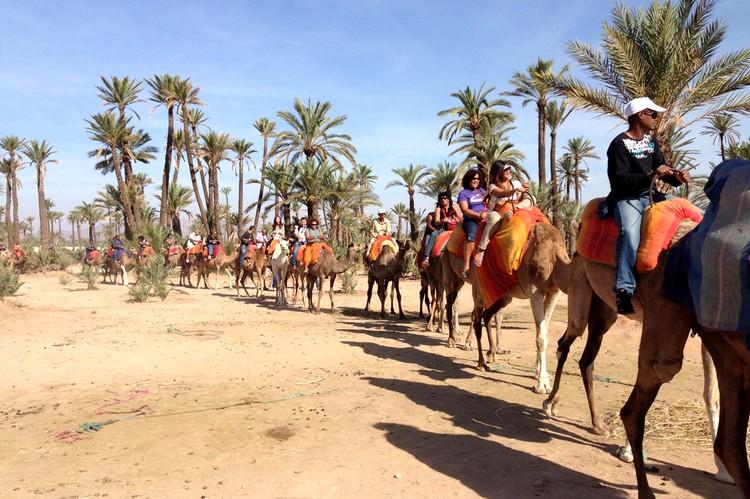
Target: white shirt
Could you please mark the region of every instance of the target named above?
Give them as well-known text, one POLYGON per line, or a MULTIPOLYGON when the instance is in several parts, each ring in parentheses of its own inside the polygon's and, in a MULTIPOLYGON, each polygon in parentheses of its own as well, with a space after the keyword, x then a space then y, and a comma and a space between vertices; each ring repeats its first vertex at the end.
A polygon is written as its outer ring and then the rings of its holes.
POLYGON ((302 243, 306 243, 306 236, 305 231, 307 230, 307 226, 299 226, 295 228, 295 235, 298 241, 302 243))
MULTIPOLYGON (((492 210, 498 202, 503 201, 511 201, 517 204, 521 199, 522 193, 517 190, 510 196, 503 197, 491 195, 489 199, 489 209, 492 210)), ((523 185, 514 179, 510 180, 511 189, 518 189, 523 185)), ((503 190, 502 188, 495 185, 494 188, 503 190)))

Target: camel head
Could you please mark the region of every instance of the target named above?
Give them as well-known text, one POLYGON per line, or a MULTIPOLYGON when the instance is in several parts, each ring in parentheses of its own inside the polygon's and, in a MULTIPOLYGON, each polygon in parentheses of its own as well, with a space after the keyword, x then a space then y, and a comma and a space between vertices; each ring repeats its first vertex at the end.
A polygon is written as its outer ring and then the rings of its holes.
POLYGON ((276 259, 283 255, 288 256, 290 252, 289 243, 286 239, 281 239, 275 247, 272 255, 271 256, 272 259, 276 259))

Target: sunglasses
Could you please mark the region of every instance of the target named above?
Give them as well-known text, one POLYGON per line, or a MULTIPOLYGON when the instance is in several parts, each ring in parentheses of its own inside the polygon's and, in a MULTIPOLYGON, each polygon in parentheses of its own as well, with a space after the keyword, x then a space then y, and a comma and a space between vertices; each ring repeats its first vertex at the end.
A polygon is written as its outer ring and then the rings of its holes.
POLYGON ((316 223, 311 224, 312 227, 315 227, 319 225, 316 223))
POLYGON ((475 177, 470 180, 474 181, 479 181, 480 179, 479 177, 475 177))
POLYGON ((449 199, 449 196, 440 196, 439 199, 449 199))
POLYGON ((644 114, 651 117, 651 118, 657 119, 659 114, 657 111, 649 110, 648 111, 644 111, 644 114))

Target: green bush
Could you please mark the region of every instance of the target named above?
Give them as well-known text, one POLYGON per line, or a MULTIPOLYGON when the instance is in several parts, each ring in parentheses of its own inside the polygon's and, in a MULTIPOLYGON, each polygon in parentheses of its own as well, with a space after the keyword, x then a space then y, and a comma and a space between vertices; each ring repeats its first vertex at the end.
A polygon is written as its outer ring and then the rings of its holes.
POLYGON ((13 296, 19 290, 23 283, 19 279, 19 275, 15 272, 4 262, 0 262, 0 300, 2 300, 8 296, 13 296))
POLYGON ((171 267, 164 264, 162 258, 154 258, 149 265, 140 267, 140 272, 138 282, 130 288, 130 294, 134 302, 145 302, 152 294, 164 301, 173 288, 169 283, 169 275, 171 267))
POLYGON ((357 274, 356 270, 354 266, 340 275, 342 289, 345 294, 352 294, 355 292, 357 285, 357 274))
POLYGON ((87 290, 93 290, 97 289, 97 285, 99 274, 98 269, 92 266, 88 265, 83 265, 82 270, 80 275, 81 279, 87 286, 87 290))
POLYGON ((59 283, 63 286, 67 286, 72 281, 72 277, 68 273, 64 273, 59 276, 59 283))
POLYGON ((140 280, 129 288, 129 293, 133 301, 139 303, 146 302, 150 296, 150 292, 151 288, 148 284, 141 280, 140 280))

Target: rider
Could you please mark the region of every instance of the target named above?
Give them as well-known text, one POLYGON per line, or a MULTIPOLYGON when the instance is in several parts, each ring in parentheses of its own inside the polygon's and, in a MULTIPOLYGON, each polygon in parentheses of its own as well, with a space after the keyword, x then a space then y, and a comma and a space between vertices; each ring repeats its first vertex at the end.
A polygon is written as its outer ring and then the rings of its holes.
MULTIPOLYGON (((649 193, 653 178, 659 178, 675 186, 688 182, 689 174, 685 171, 674 169, 667 165, 656 140, 651 132, 657 128, 659 114, 667 110, 652 102, 649 97, 640 97, 630 101, 625 107, 629 128, 612 141, 607 151, 608 163, 608 174, 611 190, 608 196, 606 205, 600 209, 600 214, 613 213, 620 230, 616 251, 616 278, 615 289, 618 314, 634 314, 631 298, 636 286, 635 262, 641 234, 641 223, 644 210, 649 204, 649 193)), ((660 192, 654 192, 655 201, 662 201, 667 197, 660 192)))
POLYGON ((444 191, 438 194, 438 199, 435 210, 432 214, 432 225, 434 229, 429 235, 425 242, 425 247, 422 264, 423 269, 429 265, 429 257, 439 235, 444 232, 454 230, 458 223, 462 221, 462 217, 460 209, 458 205, 451 201, 451 191, 444 191))
POLYGON ((146 239, 145 237, 141 235, 138 239, 139 241, 139 247, 138 256, 141 257, 143 256, 143 253, 146 247, 150 246, 150 244, 146 239))
POLYGON ((209 260, 215 257, 215 253, 217 252, 219 247, 221 243, 215 233, 212 232, 207 239, 206 244, 207 242, 208 256, 209 260))
POLYGON ((512 166, 501 159, 492 164, 490 171, 490 183, 486 197, 486 207, 490 210, 485 220, 485 227, 478 243, 474 261, 475 267, 481 267, 484 254, 490 239, 497 231, 503 221, 511 218, 515 209, 531 207, 531 201, 523 195, 528 192, 529 184, 516 181, 512 179, 512 166))
POLYGON ((167 250, 175 245, 176 242, 172 232, 170 232, 164 242, 164 245, 167 250))
POLYGON ((242 234, 240 238, 240 262, 244 262, 248 247, 252 243, 253 239, 252 231, 253 227, 251 227, 250 230, 245 230, 242 234))
POLYGON ((268 241, 267 235, 266 234, 266 230, 260 226, 256 230, 254 237, 254 241, 256 245, 256 249, 262 249, 264 245, 266 245, 268 241))
POLYGON ((296 241, 294 245, 291 254, 290 263, 294 268, 297 264, 297 254, 300 247, 306 243, 306 236, 307 224, 308 222, 306 217, 302 217, 299 221, 299 225, 295 227, 293 236, 296 241))
POLYGON ((112 255, 113 261, 118 262, 121 260, 121 255, 123 248, 122 240, 119 234, 115 234, 111 241, 112 255))
POLYGON ((189 251, 194 247, 202 243, 202 237, 198 231, 192 230, 188 236, 186 243, 186 249, 189 251))
POLYGON ((373 245, 378 237, 391 235, 391 221, 386 216, 386 211, 383 207, 378 210, 378 217, 372 221, 370 232, 371 239, 368 244, 366 255, 369 255, 373 245))
POLYGON ((458 203, 463 215, 462 227, 466 235, 466 240, 464 252, 464 260, 461 278, 466 279, 469 271, 471 254, 473 252, 478 224, 486 217, 487 211, 484 205, 484 197, 487 191, 481 186, 485 185, 485 173, 480 169, 469 169, 464 175, 462 179, 462 185, 463 189, 459 192, 458 199, 458 203))

